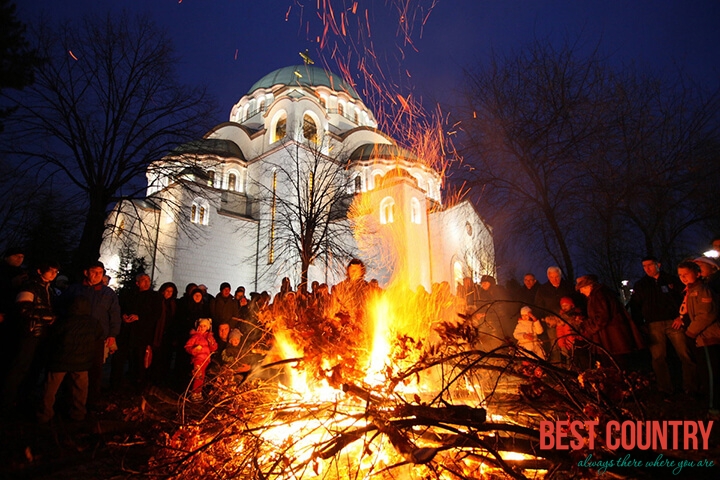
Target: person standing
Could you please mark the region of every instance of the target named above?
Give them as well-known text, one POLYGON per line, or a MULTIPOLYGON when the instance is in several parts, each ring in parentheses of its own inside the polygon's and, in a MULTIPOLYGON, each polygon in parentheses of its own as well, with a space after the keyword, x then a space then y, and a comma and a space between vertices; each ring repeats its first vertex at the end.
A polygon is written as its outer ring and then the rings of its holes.
POLYGON ((572 284, 562 277, 562 270, 556 266, 552 266, 547 268, 547 274, 548 282, 541 285, 538 289, 535 298, 534 304, 536 308, 534 311, 537 317, 542 320, 545 325, 545 331, 541 338, 544 344, 544 348, 551 362, 558 362, 562 359, 560 350, 556 344, 557 338, 556 327, 560 312, 560 300, 564 297, 569 297, 573 299, 576 305, 580 305, 580 300, 577 296, 572 284))
POLYGON ((694 339, 698 348, 703 352, 707 367, 704 372, 704 382, 707 387, 709 398, 709 413, 716 419, 720 414, 720 326, 717 301, 710 288, 700 278, 700 267, 692 261, 685 261, 678 264, 678 276, 686 287, 684 300, 680 310, 681 316, 674 321, 673 328, 680 330, 685 328, 685 333, 689 338, 694 339), (690 322, 686 327, 683 318, 686 314, 690 322))
POLYGON ((54 263, 46 263, 40 265, 35 276, 23 286, 17 296, 16 302, 21 327, 20 336, 14 340, 20 345, 13 361, 4 384, 2 401, 5 409, 12 408, 17 401, 21 386, 27 378, 39 377, 40 372, 47 349, 47 342, 50 326, 54 323, 56 316, 54 309, 54 290, 49 286, 59 272, 59 266, 54 263))
POLYGON ((122 323, 118 340, 118 352, 113 356, 111 383, 114 387, 119 387, 124 375, 125 364, 128 363, 129 377, 130 381, 141 387, 146 379, 146 372, 150 365, 152 356, 152 347, 156 327, 162 312, 162 297, 152 289, 150 276, 146 274, 139 274, 136 278, 136 290, 121 299, 122 323))
POLYGON ((519 289, 517 296, 518 301, 525 305, 534 305, 535 299, 540 285, 536 278, 534 274, 528 273, 524 275, 523 281, 523 285, 519 289))
POLYGON ((100 400, 101 392, 103 368, 106 358, 106 353, 111 354, 117 351, 116 337, 119 335, 121 323, 121 312, 118 298, 115 292, 109 287, 103 284, 102 280, 105 273, 105 268, 103 262, 97 261, 88 265, 83 272, 83 279, 82 283, 69 286, 63 296, 63 303, 69 307, 77 296, 84 296, 90 303, 90 316, 102 326, 103 333, 102 338, 95 342, 93 361, 88 373, 88 406, 94 406, 100 400))
POLYGON ((239 319, 240 306, 231 293, 231 285, 224 281, 220 286, 220 290, 218 294, 210 303, 210 308, 213 322, 215 325, 228 324, 231 328, 237 328, 239 319))
POLYGON ((610 355, 614 357, 617 364, 622 368, 626 367, 629 354, 643 346, 640 333, 617 296, 605 286, 599 283, 594 275, 585 275, 578 278, 576 287, 587 299, 587 320, 583 322, 580 328, 580 333, 595 344, 599 345, 610 355))
POLYGON ((647 328, 649 336, 649 348, 652 360, 652 365, 657 381, 659 391, 667 395, 672 394, 674 390, 666 356, 668 339, 671 343, 682 365, 683 389, 687 394, 694 394, 697 389, 697 369, 686 336, 679 330, 672 328, 673 322, 677 317, 682 300, 682 291, 684 287, 677 276, 661 271, 661 264, 655 257, 649 256, 642 259, 642 267, 646 275, 635 283, 629 305, 633 319, 637 325, 643 325, 647 328))

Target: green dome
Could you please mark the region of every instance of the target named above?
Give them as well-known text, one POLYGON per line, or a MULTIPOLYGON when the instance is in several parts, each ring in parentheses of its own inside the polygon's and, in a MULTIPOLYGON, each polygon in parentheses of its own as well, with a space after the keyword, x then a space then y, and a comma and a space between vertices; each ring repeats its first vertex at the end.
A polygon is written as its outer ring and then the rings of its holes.
POLYGON ((269 88, 275 85, 289 85, 307 86, 311 87, 316 86, 325 86, 335 91, 340 91, 345 92, 355 99, 361 100, 354 88, 334 73, 326 71, 320 68, 309 65, 298 65, 285 67, 274 71, 264 76, 253 85, 248 92, 248 95, 260 88, 269 88))
POLYGON ((380 144, 365 144, 355 149, 351 154, 349 158, 350 161, 364 161, 380 159, 395 160, 403 160, 411 162, 417 162, 418 160, 417 156, 405 149, 396 145, 380 144))
POLYGON ((223 139, 202 139, 180 145, 171 152, 171 155, 204 155, 211 154, 226 158, 237 158, 245 161, 243 153, 237 144, 231 140, 223 139))

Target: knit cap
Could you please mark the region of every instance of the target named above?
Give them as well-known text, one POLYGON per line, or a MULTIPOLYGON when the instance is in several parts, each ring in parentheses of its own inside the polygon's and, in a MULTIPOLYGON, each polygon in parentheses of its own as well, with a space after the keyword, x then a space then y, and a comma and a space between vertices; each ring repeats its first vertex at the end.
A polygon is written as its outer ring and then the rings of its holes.
POLYGON ((234 338, 240 339, 242 335, 239 329, 235 328, 230 331, 230 332, 228 340, 232 340, 234 338))

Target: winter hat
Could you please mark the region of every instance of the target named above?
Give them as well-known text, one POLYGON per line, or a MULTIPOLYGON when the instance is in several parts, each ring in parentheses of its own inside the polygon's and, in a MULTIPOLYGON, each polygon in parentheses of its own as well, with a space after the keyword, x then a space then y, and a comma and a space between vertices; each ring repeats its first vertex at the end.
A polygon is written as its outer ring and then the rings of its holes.
POLYGON ((560 300, 560 305, 567 304, 572 305, 574 308, 574 301, 569 297, 562 297, 560 300))
POLYGON ((580 291, 579 290, 584 287, 588 286, 592 286, 598 283, 596 275, 585 275, 580 277, 576 281, 576 290, 580 291))
POLYGON ((692 261, 695 263, 703 263, 710 266, 715 269, 719 269, 718 264, 714 259, 709 257, 702 256, 697 258, 696 258, 692 261))
POLYGON ((532 310, 529 306, 523 306, 520 311, 521 315, 529 314, 533 311, 532 310))
POLYGON ((242 335, 239 329, 235 328, 230 331, 230 332, 228 340, 230 341, 231 340, 234 338, 240 339, 242 335))
POLYGON ((495 285, 496 283, 496 281, 494 277, 489 275, 484 275, 481 277, 481 281, 480 283, 488 282, 492 284, 490 285, 495 285))
POLYGON ((212 326, 212 322, 210 318, 201 318, 197 320, 196 325, 197 329, 200 325, 205 324, 207 327, 208 331, 210 331, 212 326))

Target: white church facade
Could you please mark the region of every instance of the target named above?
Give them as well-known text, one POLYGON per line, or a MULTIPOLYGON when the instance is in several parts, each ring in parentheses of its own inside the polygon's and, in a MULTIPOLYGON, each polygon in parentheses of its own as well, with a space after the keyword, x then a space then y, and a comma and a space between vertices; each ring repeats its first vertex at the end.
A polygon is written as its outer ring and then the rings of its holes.
POLYGON ((317 204, 333 211, 327 243, 342 241, 348 247, 341 252, 323 249, 309 261, 308 280, 335 284, 345 276, 342 268, 350 255, 359 257, 367 264, 367 279, 376 278, 382 287, 399 274, 413 287, 421 285, 430 291, 432 284, 447 281, 453 290, 462 277, 495 273, 492 234, 468 200, 451 206, 443 205, 441 175, 378 129, 376 119, 354 89, 337 75, 307 64, 279 69, 259 79, 231 110, 229 121, 216 126, 201 139, 180 146, 148 167, 146 198, 118 204, 107 219, 108 232, 101 248, 101 258, 112 275, 121 267, 122 248, 129 246, 137 256, 145 258, 155 285, 172 280, 181 291, 187 283, 204 283, 213 294, 222 281, 245 286, 247 291, 278 291, 282 278, 288 276, 295 287, 301 279, 300 257, 286 243, 298 240, 304 219, 305 197, 315 195, 338 198, 347 208, 317 204), (321 176, 332 178, 335 183, 320 194, 321 176), (287 217, 290 210, 298 215, 287 217))

